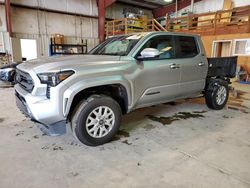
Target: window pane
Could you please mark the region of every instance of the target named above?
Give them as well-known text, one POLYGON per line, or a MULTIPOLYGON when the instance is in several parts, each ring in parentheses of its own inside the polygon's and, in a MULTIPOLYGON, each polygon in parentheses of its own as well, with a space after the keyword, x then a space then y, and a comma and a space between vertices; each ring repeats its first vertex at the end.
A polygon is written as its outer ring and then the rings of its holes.
POLYGON ((177 54, 177 58, 187 58, 196 56, 199 53, 196 42, 194 37, 184 36, 178 36, 176 37, 178 46, 177 54))
POLYGON ((172 36, 164 35, 166 36, 157 36, 150 39, 146 42, 142 48, 139 53, 141 53, 142 50, 146 48, 151 48, 158 49, 160 52, 160 56, 155 59, 170 59, 174 57, 174 53, 172 36))
POLYGON ((235 47, 235 52, 233 53, 237 54, 241 54, 245 55, 246 54, 250 54, 250 39, 247 40, 237 41, 236 40, 235 47))

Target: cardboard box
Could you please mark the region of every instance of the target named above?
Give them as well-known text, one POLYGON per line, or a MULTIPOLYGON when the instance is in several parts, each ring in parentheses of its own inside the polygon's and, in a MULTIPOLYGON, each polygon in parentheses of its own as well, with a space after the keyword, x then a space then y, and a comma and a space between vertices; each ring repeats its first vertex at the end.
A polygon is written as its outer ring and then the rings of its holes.
POLYGON ((64 44, 64 35, 58 34, 54 34, 52 37, 52 43, 55 44, 64 44))

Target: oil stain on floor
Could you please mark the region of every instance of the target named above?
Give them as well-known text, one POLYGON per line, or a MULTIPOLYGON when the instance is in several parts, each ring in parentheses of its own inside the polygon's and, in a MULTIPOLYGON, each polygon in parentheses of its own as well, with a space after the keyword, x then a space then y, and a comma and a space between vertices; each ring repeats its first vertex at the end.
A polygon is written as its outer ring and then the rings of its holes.
POLYGON ((175 121, 181 120, 182 119, 187 120, 185 119, 196 118, 202 118, 206 117, 202 114, 208 111, 194 111, 192 112, 179 112, 175 114, 172 116, 165 117, 161 116, 162 117, 158 117, 151 115, 147 115, 148 118, 153 121, 156 121, 164 125, 169 125, 175 121))
POLYGON ((121 138, 125 138, 130 137, 130 134, 127 132, 123 130, 119 130, 115 136, 112 140, 113 141, 120 140, 121 138))
POLYGON ((237 95, 236 99, 240 99, 239 100, 241 99, 246 100, 250 100, 250 98, 245 97, 245 96, 247 93, 247 92, 239 90, 237 90, 237 95))
POLYGON ((146 125, 142 127, 146 130, 150 130, 156 128, 151 124, 146 124, 146 125))
POLYGON ((133 143, 129 143, 128 140, 125 140, 121 142, 128 145, 130 145, 133 143))
POLYGON ((229 109, 242 112, 242 113, 249 114, 250 112, 246 111, 246 110, 235 107, 231 106, 228 106, 228 110, 229 109))
POLYGON ((0 122, 1 124, 4 120, 4 118, 0 118, 0 122))
POLYGON ((230 106, 242 108, 246 109, 250 109, 248 107, 242 104, 242 102, 233 102, 229 101, 228 104, 230 106))
POLYGON ((131 135, 129 133, 123 130, 119 130, 117 134, 118 136, 123 137, 129 137, 131 135))
POLYGON ((244 105, 243 106, 244 101, 250 100, 250 99, 245 97, 246 92, 238 90, 237 93, 237 94, 236 98, 234 98, 230 97, 230 100, 228 102, 228 109, 229 109, 242 112, 242 113, 249 114, 249 111, 246 111, 250 108, 248 107, 244 105))

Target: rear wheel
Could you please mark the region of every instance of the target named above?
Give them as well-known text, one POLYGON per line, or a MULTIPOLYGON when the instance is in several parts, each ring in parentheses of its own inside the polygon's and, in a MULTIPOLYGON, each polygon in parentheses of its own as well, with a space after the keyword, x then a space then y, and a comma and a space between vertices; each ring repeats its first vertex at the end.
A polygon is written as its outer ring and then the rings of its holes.
POLYGON ((109 97, 102 95, 93 95, 86 100, 81 102, 73 115, 72 122, 71 120, 72 126, 72 130, 76 138, 81 142, 87 145, 91 146, 95 146, 104 144, 110 141, 119 129, 121 118, 121 110, 119 105, 116 101, 109 97))
POLYGON ((215 81, 215 82, 210 83, 205 93, 205 97, 206 103, 208 107, 215 110, 219 110, 223 108, 226 104, 228 99, 229 94, 229 90, 228 85, 224 82, 215 81))

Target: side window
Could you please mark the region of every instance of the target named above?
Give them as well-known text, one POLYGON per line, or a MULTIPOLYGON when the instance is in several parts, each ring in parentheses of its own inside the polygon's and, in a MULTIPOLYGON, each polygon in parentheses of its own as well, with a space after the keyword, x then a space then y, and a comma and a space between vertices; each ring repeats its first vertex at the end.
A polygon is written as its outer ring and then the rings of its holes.
POLYGON ((176 51, 176 58, 190 58, 196 56, 199 52, 197 45, 196 40, 194 37, 190 36, 177 36, 175 37, 176 41, 176 46, 177 44, 176 51))
POLYGON ((140 50, 138 54, 138 55, 146 48, 154 48, 159 50, 160 52, 160 56, 153 59, 170 59, 174 58, 174 52, 173 37, 169 35, 161 35, 163 36, 159 36, 153 37, 146 42, 140 50))

